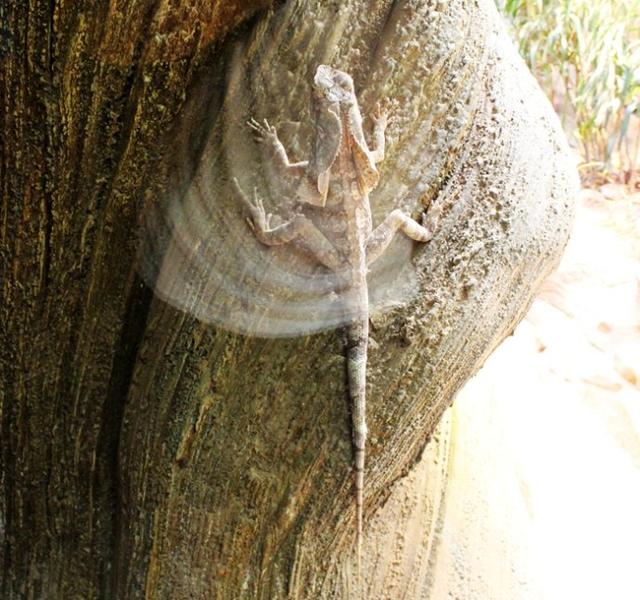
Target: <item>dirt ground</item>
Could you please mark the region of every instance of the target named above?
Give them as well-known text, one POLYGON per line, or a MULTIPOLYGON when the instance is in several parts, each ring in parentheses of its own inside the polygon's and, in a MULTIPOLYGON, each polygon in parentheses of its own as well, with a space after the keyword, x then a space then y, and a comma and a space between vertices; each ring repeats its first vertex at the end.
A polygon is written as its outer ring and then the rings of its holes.
POLYGON ((430 600, 468 599, 489 600, 585 600, 594 599, 637 600, 640 547, 640 267, 640 192, 610 183, 596 190, 582 190, 573 236, 559 269, 547 282, 527 316, 456 399, 451 415, 452 427, 444 507, 430 600))

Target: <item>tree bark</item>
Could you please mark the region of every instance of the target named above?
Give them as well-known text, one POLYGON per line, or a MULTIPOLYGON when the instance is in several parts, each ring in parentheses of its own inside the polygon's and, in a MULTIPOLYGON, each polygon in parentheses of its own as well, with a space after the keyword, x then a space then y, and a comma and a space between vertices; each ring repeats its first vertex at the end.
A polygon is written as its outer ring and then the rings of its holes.
MULTIPOLYGON (((493 2, 356 0, 346 3, 289 1, 258 13, 269 2, 22 2, 10 0, 0 13, 10 26, 1 28, 2 160, 0 354, 2 373, 2 596, 10 598, 364 598, 355 576, 350 428, 342 339, 339 330, 293 339, 268 340, 236 335, 199 321, 155 298, 136 272, 140 221, 180 188, 185 190, 229 143, 225 135, 244 113, 282 123, 286 143, 302 152, 307 138, 310 75, 322 61, 352 73, 364 114, 384 95, 397 102, 381 184, 372 198, 376 218, 397 207, 440 214, 434 240, 414 253, 418 292, 407 307, 373 319, 368 384, 370 439, 366 479, 364 587, 370 598, 429 597, 429 558, 437 544, 438 505, 446 472, 447 430, 444 423, 437 441, 424 448, 457 391, 524 314, 538 285, 559 259, 570 229, 575 175, 557 118, 506 38, 493 2), (243 81, 240 106, 228 109, 236 81, 243 81)), ((212 174, 223 191, 225 174, 251 169, 241 153, 229 152, 228 165, 212 174)), ((226 232, 219 227, 210 234, 223 240, 226 232)))

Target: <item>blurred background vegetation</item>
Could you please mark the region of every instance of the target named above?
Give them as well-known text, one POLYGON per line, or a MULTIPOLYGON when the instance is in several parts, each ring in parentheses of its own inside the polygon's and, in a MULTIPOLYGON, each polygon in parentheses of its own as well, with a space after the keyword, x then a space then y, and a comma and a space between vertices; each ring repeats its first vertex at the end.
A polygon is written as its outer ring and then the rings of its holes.
POLYGON ((513 36, 525 60, 554 105, 572 142, 582 156, 581 172, 584 180, 611 179, 633 184, 639 180, 637 171, 640 141, 640 0, 495 0, 511 26, 513 36))

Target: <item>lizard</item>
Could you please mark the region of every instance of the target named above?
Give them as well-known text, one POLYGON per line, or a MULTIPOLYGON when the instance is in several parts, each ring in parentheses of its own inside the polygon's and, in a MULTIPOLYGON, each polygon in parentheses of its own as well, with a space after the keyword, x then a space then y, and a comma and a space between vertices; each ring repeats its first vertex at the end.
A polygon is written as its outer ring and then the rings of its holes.
POLYGON ((366 400, 366 372, 369 331, 369 301, 367 283, 367 269, 384 251, 399 230, 414 241, 428 242, 434 233, 398 209, 393 209, 377 227, 373 229, 369 194, 377 185, 380 177, 378 165, 385 157, 385 132, 388 122, 388 112, 378 106, 373 116, 373 148, 369 148, 364 135, 362 120, 352 77, 347 73, 326 65, 319 65, 314 76, 311 102, 314 121, 314 135, 310 160, 291 163, 274 126, 265 119, 262 123, 251 118, 247 123, 253 131, 256 141, 266 146, 276 171, 282 176, 294 178, 296 183, 295 200, 300 208, 282 222, 272 223, 273 215, 265 211, 263 202, 255 188, 251 200, 235 178, 234 184, 249 216, 247 220, 257 239, 267 247, 292 243, 302 246, 318 263, 339 275, 344 284, 343 293, 349 318, 346 328, 347 383, 351 407, 357 540, 357 570, 360 577, 362 556, 364 471, 367 430, 365 414, 366 400), (305 204, 315 207, 314 211, 304 211, 305 204))

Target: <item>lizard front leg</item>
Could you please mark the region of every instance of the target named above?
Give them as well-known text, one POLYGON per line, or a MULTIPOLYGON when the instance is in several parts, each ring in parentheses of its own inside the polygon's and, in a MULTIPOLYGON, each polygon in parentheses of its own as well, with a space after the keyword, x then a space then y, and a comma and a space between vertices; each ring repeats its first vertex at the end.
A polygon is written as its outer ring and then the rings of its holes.
POLYGON ((248 222, 256 237, 263 244, 269 246, 282 245, 296 240, 300 242, 310 254, 314 256, 321 264, 334 271, 338 271, 343 265, 343 260, 330 242, 311 220, 300 214, 296 214, 288 221, 276 226, 271 226, 271 214, 265 212, 264 205, 255 188, 252 200, 248 198, 234 177, 234 183, 246 209, 250 215, 248 222))
POLYGON ((388 246, 399 228, 410 238, 416 241, 425 242, 429 241, 433 236, 432 231, 418 223, 405 214, 399 209, 395 209, 386 217, 384 221, 369 234, 366 247, 366 254, 367 264, 373 263, 384 251, 388 246))
POLYGON ((253 130, 255 139, 259 143, 263 143, 269 147, 273 155, 274 162, 279 171, 285 175, 302 176, 306 175, 306 169, 308 165, 308 161, 303 161, 295 163, 290 162, 285 148, 278 136, 276 128, 265 119, 262 124, 252 118, 246 124, 253 130))
POLYGON ((252 118, 246 124, 253 130, 256 141, 268 146, 273 156, 273 162, 280 173, 285 176, 294 176, 298 178, 298 191, 297 196, 300 201, 316 206, 324 207, 326 200, 326 195, 320 194, 316 186, 309 180, 308 171, 309 161, 302 161, 294 163, 290 162, 286 149, 278 137, 276 128, 265 119, 262 124, 252 118))
POLYGON ((374 162, 377 163, 381 162, 385 156, 385 133, 389 119, 387 110, 379 106, 378 106, 373 116, 374 124, 374 142, 375 146, 371 153, 374 162))

